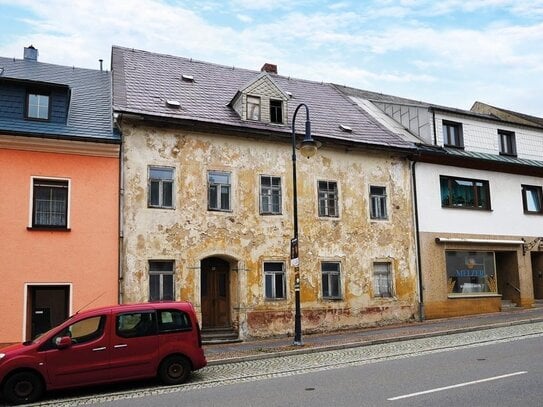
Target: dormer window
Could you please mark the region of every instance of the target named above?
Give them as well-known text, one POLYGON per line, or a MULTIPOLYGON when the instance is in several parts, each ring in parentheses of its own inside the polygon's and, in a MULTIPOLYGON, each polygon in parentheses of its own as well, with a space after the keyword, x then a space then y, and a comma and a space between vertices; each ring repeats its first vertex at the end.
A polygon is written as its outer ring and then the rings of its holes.
POLYGON ((26 113, 26 117, 30 119, 43 120, 49 120, 50 95, 42 93, 36 93, 30 92, 27 94, 26 113))
POLYGON ((261 115, 261 101, 260 97, 251 96, 247 96, 247 120, 251 120, 260 121, 261 115))
POLYGON ((270 121, 271 123, 282 124, 283 122, 283 102, 280 100, 275 100, 271 99, 270 102, 270 121))

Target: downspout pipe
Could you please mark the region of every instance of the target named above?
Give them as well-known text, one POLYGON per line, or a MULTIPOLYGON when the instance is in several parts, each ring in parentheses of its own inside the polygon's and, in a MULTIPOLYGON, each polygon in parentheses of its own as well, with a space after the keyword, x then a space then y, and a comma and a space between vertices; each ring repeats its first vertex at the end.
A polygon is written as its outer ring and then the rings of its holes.
POLYGON ((436 122, 435 111, 433 107, 428 108, 431 110, 432 114, 433 132, 433 139, 434 146, 437 146, 437 137, 436 126, 436 122))
POLYGON ((423 293, 424 287, 422 279, 421 260, 420 240, 419 229, 418 201, 417 196, 416 169, 417 160, 413 160, 411 163, 412 187, 413 189, 413 201, 414 213, 415 227, 416 257, 416 265, 418 277, 419 306, 419 320, 420 322, 424 321, 425 317, 424 312, 424 297, 423 293))

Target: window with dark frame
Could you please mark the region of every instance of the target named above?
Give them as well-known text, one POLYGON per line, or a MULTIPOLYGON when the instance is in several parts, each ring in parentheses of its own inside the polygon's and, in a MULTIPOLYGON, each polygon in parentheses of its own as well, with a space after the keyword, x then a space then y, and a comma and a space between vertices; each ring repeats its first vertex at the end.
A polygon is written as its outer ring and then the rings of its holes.
POLYGON ((261 101, 260 97, 252 96, 247 96, 246 100, 247 116, 247 120, 249 120, 260 121, 261 117, 261 101))
POLYGON ((154 167, 149 167, 149 182, 148 203, 149 207, 158 208, 173 208, 174 174, 174 168, 154 167))
POLYGON ((522 196, 524 213, 529 214, 543 214, 543 188, 540 186, 526 185, 522 185, 522 196))
POLYGON ((337 182, 333 181, 318 181, 318 201, 319 217, 339 217, 338 204, 338 191, 337 182))
POLYGON ((374 186, 370 186, 370 218, 384 220, 388 219, 387 210, 387 204, 386 200, 387 196, 386 191, 386 187, 374 186))
POLYGON ((35 92, 28 92, 26 100, 26 118, 31 119, 38 120, 42 120, 46 121, 49 120, 50 108, 50 95, 45 93, 35 92))
POLYGON ((322 292, 323 298, 328 299, 336 299, 341 298, 341 285, 340 262, 321 262, 322 286, 322 292))
POLYGON ((210 171, 208 174, 208 209, 216 211, 230 211, 231 207, 231 188, 230 173, 224 172, 210 171))
POLYGON ((453 208, 462 208, 487 210, 491 209, 490 199, 489 182, 484 180, 469 179, 446 176, 440 176, 441 202, 442 207, 453 208))
POLYGON ((149 301, 157 301, 174 300, 174 261, 168 260, 153 260, 149 262, 149 301))
POLYGON ((464 146, 462 124, 460 123, 448 121, 443 120, 442 124, 443 134, 443 140, 444 146, 450 147, 463 148, 464 146))
POLYGON ((260 177, 260 214, 281 214, 282 210, 281 178, 272 176, 262 175, 260 177))
POLYGON ((393 292, 392 285, 392 271, 390 262, 374 262, 373 265, 374 292, 374 297, 392 297, 393 292))
POLYGON ((33 179, 33 197, 32 220, 32 227, 39 228, 47 228, 66 229, 68 226, 67 222, 68 216, 68 198, 69 182, 66 180, 40 179, 33 179))
POLYGON ((285 271, 284 262, 264 262, 264 278, 265 294, 265 298, 273 300, 286 298, 286 290, 285 271))
POLYGON ((517 156, 516 146, 515 133, 511 131, 502 130, 498 130, 499 143, 500 147, 500 152, 499 150, 500 155, 517 156))
POLYGON ((283 101, 279 100, 275 100, 271 99, 270 102, 270 121, 271 123, 282 124, 283 122, 283 101))

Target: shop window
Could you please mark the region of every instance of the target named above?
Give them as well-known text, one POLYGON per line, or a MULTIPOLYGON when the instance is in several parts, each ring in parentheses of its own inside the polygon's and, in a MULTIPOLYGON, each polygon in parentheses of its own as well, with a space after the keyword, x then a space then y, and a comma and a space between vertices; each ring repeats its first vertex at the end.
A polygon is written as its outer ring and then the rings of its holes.
POLYGON ((448 292, 456 294, 493 293, 497 293, 497 287, 494 252, 447 251, 446 252, 446 264, 448 292))

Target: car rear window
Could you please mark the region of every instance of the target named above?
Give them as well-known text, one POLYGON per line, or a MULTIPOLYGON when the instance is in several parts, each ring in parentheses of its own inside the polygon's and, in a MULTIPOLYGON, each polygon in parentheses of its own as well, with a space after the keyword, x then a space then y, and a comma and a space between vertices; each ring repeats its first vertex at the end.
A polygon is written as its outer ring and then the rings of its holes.
POLYGON ((162 333, 183 331, 187 331, 192 329, 191 321, 189 315, 183 311, 175 310, 159 310, 158 313, 158 322, 159 332, 162 333))

